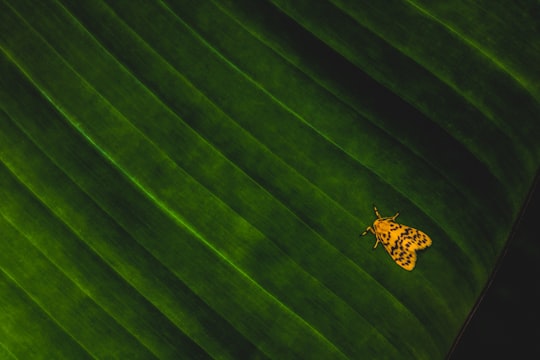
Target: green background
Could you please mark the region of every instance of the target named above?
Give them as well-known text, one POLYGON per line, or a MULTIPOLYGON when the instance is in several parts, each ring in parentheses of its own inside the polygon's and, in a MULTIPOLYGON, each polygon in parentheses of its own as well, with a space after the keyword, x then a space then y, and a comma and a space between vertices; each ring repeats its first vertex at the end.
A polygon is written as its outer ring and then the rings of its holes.
POLYGON ((488 280, 507 241, 540 164, 540 31, 537 1, 382 1, 149 1, 20 1, 0 2, 0 309, 0 354, 7 359, 159 358, 280 359, 436 359, 445 357, 488 280), (400 211, 399 222, 426 232, 433 240, 432 247, 420 253, 417 267, 410 273, 398 267, 381 247, 373 252, 374 236, 358 237, 374 221, 373 202, 385 217, 400 211))

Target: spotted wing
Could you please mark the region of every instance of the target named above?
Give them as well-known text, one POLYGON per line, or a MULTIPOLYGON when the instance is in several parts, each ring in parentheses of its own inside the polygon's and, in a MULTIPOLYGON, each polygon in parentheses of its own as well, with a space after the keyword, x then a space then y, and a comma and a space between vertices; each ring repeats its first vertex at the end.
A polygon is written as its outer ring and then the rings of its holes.
POLYGON ((417 256, 415 251, 424 249, 428 247, 432 244, 432 241, 428 235, 421 231, 407 226, 395 223, 392 223, 388 232, 381 234, 377 234, 377 237, 384 246, 386 250, 396 263, 405 269, 410 271, 415 267, 417 256))

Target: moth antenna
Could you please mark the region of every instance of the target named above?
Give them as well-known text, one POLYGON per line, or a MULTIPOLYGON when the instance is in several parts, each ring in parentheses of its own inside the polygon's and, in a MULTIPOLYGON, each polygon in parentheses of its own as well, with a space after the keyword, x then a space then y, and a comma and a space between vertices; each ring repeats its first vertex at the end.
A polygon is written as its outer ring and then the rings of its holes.
POLYGON ((374 205, 376 204, 373 205, 374 209, 376 215, 379 219, 382 218, 376 206, 374 205))

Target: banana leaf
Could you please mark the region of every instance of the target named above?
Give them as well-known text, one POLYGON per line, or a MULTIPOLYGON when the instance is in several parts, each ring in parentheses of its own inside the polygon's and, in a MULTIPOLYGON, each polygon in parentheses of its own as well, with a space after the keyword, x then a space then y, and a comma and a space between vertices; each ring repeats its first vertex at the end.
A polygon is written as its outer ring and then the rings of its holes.
POLYGON ((0 7, 0 357, 8 359, 440 359, 446 356, 495 269, 540 165, 540 6, 537 1, 390 1, 129 0, 3 0, 0 7), (416 246, 421 233, 430 238, 431 246, 419 251, 411 269, 401 267, 398 252, 416 254, 402 242, 406 239, 416 246))

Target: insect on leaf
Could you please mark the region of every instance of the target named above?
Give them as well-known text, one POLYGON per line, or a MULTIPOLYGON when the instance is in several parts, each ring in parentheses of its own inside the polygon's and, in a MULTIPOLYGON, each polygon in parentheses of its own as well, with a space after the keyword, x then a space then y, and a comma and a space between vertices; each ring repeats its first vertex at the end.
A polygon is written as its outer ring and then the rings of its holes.
POLYGON ((375 205, 374 210, 377 217, 372 226, 370 226, 360 235, 363 236, 370 232, 376 235, 376 241, 373 248, 375 249, 379 243, 382 243, 388 253, 396 263, 406 270, 410 271, 414 269, 416 263, 417 257, 416 251, 424 249, 432 245, 432 240, 428 235, 421 231, 405 225, 399 224, 394 220, 399 216, 399 212, 391 217, 382 217, 375 205))

